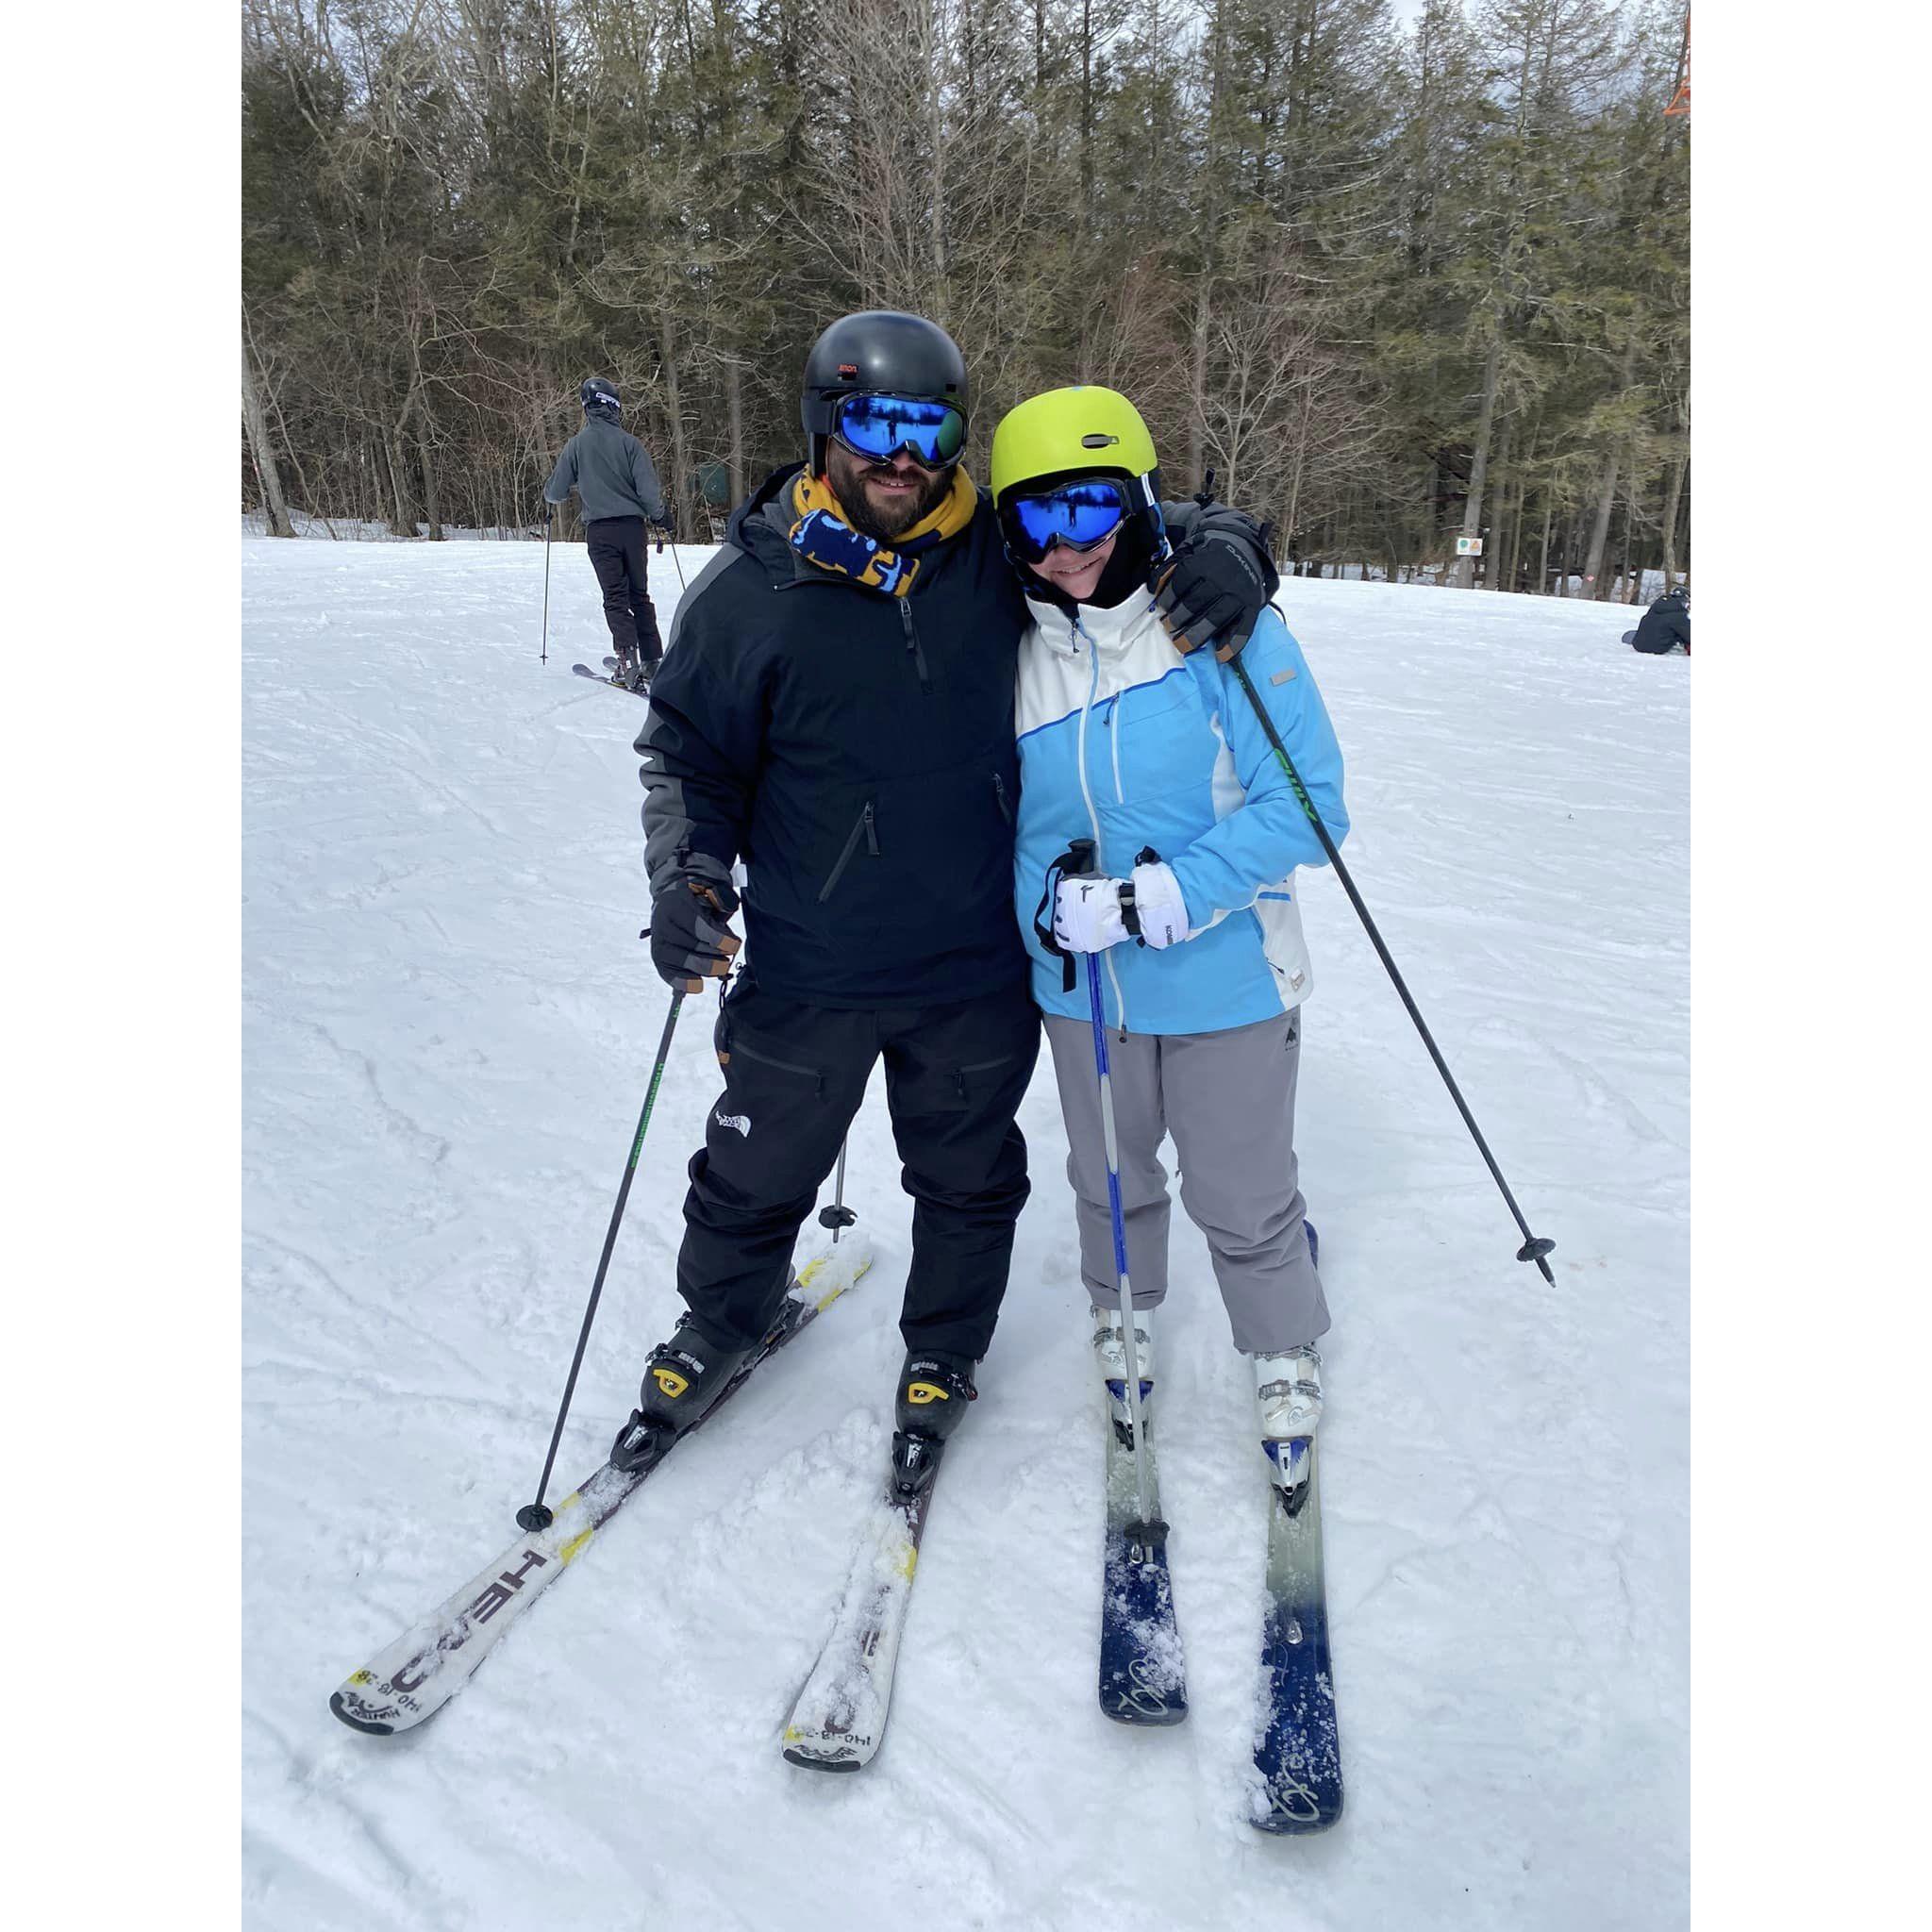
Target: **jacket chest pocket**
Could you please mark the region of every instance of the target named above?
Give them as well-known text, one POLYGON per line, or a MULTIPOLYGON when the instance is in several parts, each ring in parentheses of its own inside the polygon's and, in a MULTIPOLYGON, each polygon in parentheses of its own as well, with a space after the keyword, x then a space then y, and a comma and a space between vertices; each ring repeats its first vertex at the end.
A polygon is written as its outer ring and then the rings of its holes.
POLYGON ((1185 672, 1178 672, 1152 685, 1133 687, 1097 705, 1091 714, 1095 730, 1089 756, 1105 774, 1111 800, 1121 804, 1173 794, 1174 788, 1198 768, 1201 747, 1193 741, 1204 732, 1185 672))

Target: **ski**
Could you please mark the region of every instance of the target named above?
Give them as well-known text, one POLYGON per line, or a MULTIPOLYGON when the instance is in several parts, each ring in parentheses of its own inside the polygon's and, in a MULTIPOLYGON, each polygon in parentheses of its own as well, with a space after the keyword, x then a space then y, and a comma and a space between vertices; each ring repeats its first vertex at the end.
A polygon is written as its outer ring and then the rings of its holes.
POLYGON ((1107 1521, 1099 1666, 1099 1702, 1104 1714, 1119 1723, 1143 1726, 1178 1724, 1187 1715, 1184 1653, 1177 1623, 1166 1547, 1167 1525, 1161 1520, 1150 1420, 1146 1448, 1146 1473, 1151 1523, 1140 1524, 1131 1426, 1114 1419, 1109 1402, 1106 1474, 1107 1521))
POLYGON ((867 1519, 830 1634, 796 1700, 782 1732, 783 1755, 792 1765, 823 1771, 854 1772, 868 1764, 881 1746, 889 1710, 896 1660, 937 1467, 937 1453, 925 1466, 923 1483, 909 1495, 903 1492, 895 1441, 895 1474, 867 1519))
MULTIPOLYGON (((658 1465, 622 1474, 606 1463, 556 1507, 550 1526, 519 1538, 499 1558, 347 1679, 330 1698, 330 1708, 343 1724, 367 1734, 388 1737, 425 1724, 463 1688, 499 1641, 542 1591, 581 1555, 598 1530, 658 1465)), ((764 1343, 736 1372, 714 1406, 686 1435, 694 1433, 732 1398, 758 1365, 791 1341, 867 1270, 871 1260, 869 1239, 860 1231, 818 1253, 801 1269, 764 1343)))
POLYGON ((1257 1829, 1275 1834, 1306 1834, 1325 1830, 1342 1811, 1343 1791, 1325 1600, 1316 1437, 1281 1444, 1282 1452, 1307 1462, 1307 1479, 1287 1490, 1271 1483, 1267 1580, 1268 1604, 1262 1641, 1262 1690, 1254 1762, 1262 1781, 1250 1818, 1257 1829))
POLYGON ((649 697, 649 684, 634 691, 621 682, 617 677, 578 663, 572 666, 572 672, 607 687, 647 701, 649 697))

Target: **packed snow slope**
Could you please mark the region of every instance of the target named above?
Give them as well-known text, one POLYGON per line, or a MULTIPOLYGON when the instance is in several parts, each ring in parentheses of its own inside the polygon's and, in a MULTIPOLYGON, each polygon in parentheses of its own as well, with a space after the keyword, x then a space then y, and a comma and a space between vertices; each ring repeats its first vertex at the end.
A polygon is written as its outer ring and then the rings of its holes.
MULTIPOLYGON (((1348 1813, 1325 1839, 1270 1840, 1244 1822, 1268 1500, 1245 1363, 1233 1352, 1202 1241, 1177 1211, 1173 1291, 1161 1322, 1160 1468, 1193 1708, 1174 1732, 1123 1731, 1096 1707, 1104 1447, 1054 1088, 1044 1059, 1022 1115, 1035 1174, 998 1338, 932 1507, 884 1752, 865 1774, 827 1778, 786 1764, 777 1733, 824 1635, 887 1453, 908 1218, 877 1080, 852 1134, 849 1191, 879 1255, 872 1274, 655 1477, 430 1726, 389 1741, 347 1732, 326 1708, 339 1682, 505 1547, 534 1484, 668 1001, 646 958, 634 699, 572 675, 607 643, 583 551, 553 553, 549 665, 538 660, 543 552, 538 544, 385 545, 245 541, 245 1924, 266 1929, 992 1927, 1657 1929, 1688 1918, 1688 660, 1634 655, 1626 608, 1352 583, 1289 582, 1283 595, 1347 753, 1353 872, 1537 1231, 1557 1239, 1555 1289, 1512 1257, 1520 1239, 1338 885, 1303 874, 1316 983, 1302 1061, 1299 1141, 1330 1305, 1323 1491, 1348 1813)), ((654 1342, 672 1326, 684 1167, 718 1086, 707 1003, 680 1025, 561 1453, 555 1496, 600 1463, 654 1342)), ((678 588, 668 553, 652 566, 666 618, 678 588)))

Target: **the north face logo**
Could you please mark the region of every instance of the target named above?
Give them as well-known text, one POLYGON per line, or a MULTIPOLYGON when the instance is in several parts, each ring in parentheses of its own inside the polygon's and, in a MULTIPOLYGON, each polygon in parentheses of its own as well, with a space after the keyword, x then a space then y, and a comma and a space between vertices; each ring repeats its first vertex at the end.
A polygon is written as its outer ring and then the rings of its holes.
POLYGON ((714 1116, 717 1124, 724 1127, 736 1129, 744 1137, 748 1139, 751 1124, 748 1116, 728 1116, 720 1111, 714 1116))

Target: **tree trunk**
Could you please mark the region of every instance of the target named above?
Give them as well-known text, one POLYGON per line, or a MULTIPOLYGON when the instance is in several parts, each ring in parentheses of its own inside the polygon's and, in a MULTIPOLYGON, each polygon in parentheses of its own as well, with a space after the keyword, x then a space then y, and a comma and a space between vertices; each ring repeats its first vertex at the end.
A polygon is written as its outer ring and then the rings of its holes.
MULTIPOLYGON (((1500 319, 1492 319, 1477 431, 1460 535, 1472 540, 1479 536, 1490 446, 1500 372, 1500 319)), ((1474 580, 1475 558, 1458 556, 1453 580, 1457 588, 1470 588, 1474 580)))
POLYGON ((403 425, 399 423, 384 440, 384 453, 390 477, 391 505, 390 522, 391 532, 397 537, 414 539, 417 534, 412 504, 407 495, 401 435, 403 425))
POLYGON ((292 539, 295 534, 286 503, 275 459, 270 444, 265 416, 258 398, 244 333, 242 348, 242 402, 244 431, 263 497, 271 537, 292 539))
POLYGON ((659 342, 672 439, 673 477, 666 491, 667 499, 675 507, 680 528, 695 527, 689 514, 689 503, 686 493, 689 471, 679 380, 669 307, 659 310, 659 342))
POLYGON ((1554 509, 1554 496, 1546 491, 1544 499, 1544 515, 1541 535, 1538 594, 1551 594, 1549 562, 1554 509))
POLYGON ((931 148, 930 228, 933 283, 932 313, 943 322, 951 319, 947 298, 949 267, 945 216, 945 141, 942 106, 938 9, 941 0, 926 0, 924 38, 926 44, 928 137, 931 148))
POLYGON ((429 540, 442 541, 444 534, 441 515, 438 475, 428 433, 427 408, 419 406, 416 417, 418 456, 423 483, 429 540))
MULTIPOLYGON (((1593 600, 1603 600, 1608 588, 1603 575, 1610 519, 1614 504, 1621 452, 1613 450, 1607 456, 1599 491, 1596 517, 1585 563, 1586 594, 1593 600)), ((1626 346, 1622 372, 1622 390, 1627 392, 1635 375, 1636 345, 1634 338, 1626 346)))
POLYGON ((728 430, 728 486, 732 508, 744 501, 746 494, 744 447, 742 415, 742 370, 735 356, 725 363, 725 381, 728 430))
POLYGON ((1601 599, 1606 588, 1602 575, 1619 464, 1617 455, 1613 452, 1606 459, 1599 489, 1595 515, 1584 561, 1584 595, 1592 600, 1601 599))
POLYGON ((1503 559, 1502 550, 1510 490, 1509 461, 1513 436, 1513 424, 1506 419, 1497 441, 1493 466, 1496 481, 1493 493, 1495 508, 1488 521, 1489 535, 1480 562, 1480 579, 1484 589, 1493 591, 1498 585, 1503 559))
POLYGON ((1662 522, 1663 567, 1666 589, 1672 588, 1676 579, 1676 529, 1686 462, 1681 457, 1671 468, 1662 522))

